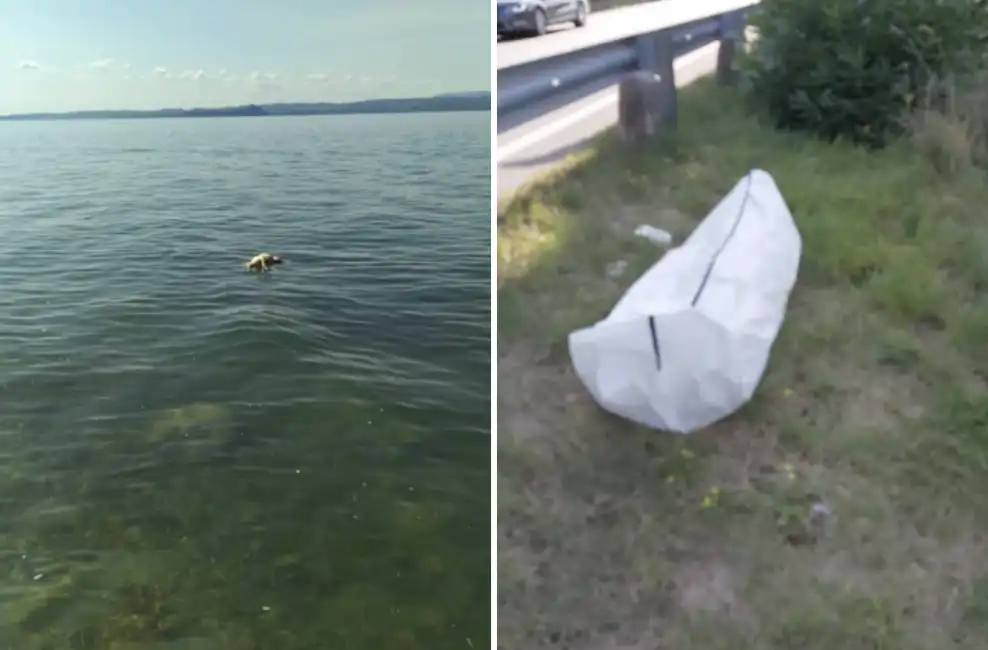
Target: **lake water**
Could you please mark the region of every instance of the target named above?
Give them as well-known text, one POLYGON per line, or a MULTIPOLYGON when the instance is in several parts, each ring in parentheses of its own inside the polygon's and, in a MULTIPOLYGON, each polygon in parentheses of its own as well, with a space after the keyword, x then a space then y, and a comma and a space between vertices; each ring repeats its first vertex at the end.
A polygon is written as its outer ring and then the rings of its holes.
POLYGON ((0 283, 0 649, 435 650, 489 648, 490 564, 490 113, 418 115, 0 123, 0 243, 8 263, 0 283), (287 262, 265 275, 246 273, 239 264, 261 250, 281 255, 287 262))

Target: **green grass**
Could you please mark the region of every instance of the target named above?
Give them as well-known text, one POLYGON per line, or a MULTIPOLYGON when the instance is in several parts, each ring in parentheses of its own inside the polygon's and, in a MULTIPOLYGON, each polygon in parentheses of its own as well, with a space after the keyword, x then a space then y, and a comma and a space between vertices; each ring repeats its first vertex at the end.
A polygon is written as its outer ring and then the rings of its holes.
POLYGON ((682 650, 814 650, 988 648, 988 356, 988 181, 956 143, 922 130, 910 141, 876 153, 775 131, 745 111, 740 94, 702 82, 681 93, 679 131, 640 151, 627 151, 608 135, 556 174, 519 194, 500 209, 498 238, 499 642, 504 648, 675 648, 682 650), (680 240, 752 166, 773 174, 800 228, 804 246, 799 278, 767 372, 752 403, 723 422, 684 438, 637 427, 600 411, 572 374, 564 342, 568 332, 599 320, 634 279, 659 257, 658 248, 631 235, 640 222, 667 228, 680 240), (606 267, 619 259, 629 266, 621 278, 609 278, 606 267), (825 504, 833 514, 813 516, 813 504, 825 504))

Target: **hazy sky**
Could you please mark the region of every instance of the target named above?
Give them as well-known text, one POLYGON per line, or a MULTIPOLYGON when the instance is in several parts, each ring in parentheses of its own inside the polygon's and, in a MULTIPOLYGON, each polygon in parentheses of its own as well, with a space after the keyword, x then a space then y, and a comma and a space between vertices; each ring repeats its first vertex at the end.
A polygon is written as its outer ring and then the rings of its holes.
POLYGON ((0 114, 103 108, 152 108, 205 106, 282 101, 344 101, 377 97, 396 97, 490 89, 491 3, 479 0, 0 0, 0 114))

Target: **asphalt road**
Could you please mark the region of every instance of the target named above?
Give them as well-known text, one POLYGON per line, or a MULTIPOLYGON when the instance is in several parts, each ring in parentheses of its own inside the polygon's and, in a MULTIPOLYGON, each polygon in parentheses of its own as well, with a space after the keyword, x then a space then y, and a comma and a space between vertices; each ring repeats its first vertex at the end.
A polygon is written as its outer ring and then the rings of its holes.
MULTIPOLYGON (((617 78, 601 80, 596 86, 581 88, 575 91, 557 96, 502 118, 498 115, 497 168, 498 198, 505 197, 534 176, 547 170, 570 154, 585 146, 595 135, 617 124, 617 78)), ((679 57, 674 64, 677 87, 681 87, 715 71, 718 44, 714 43, 679 57)), ((551 39, 563 37, 566 33, 562 32, 527 41, 498 43, 498 62, 501 66, 501 48, 506 46, 510 49, 518 45, 534 48, 543 40, 548 42, 547 49, 552 48, 551 39)), ((596 15, 596 19, 609 18, 608 14, 625 14, 628 10, 617 10, 596 15)), ((664 0, 663 5, 677 3, 679 0, 664 0)), ((630 9, 638 9, 650 5, 641 5, 630 9)), ((578 33, 584 30, 571 30, 578 33)))

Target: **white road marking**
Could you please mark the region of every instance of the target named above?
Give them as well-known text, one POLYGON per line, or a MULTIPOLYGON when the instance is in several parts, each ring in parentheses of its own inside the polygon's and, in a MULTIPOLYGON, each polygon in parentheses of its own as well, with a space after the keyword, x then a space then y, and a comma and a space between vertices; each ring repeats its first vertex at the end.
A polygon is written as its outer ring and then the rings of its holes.
POLYGON ((605 96, 575 111, 566 113, 558 119, 538 129, 533 130, 503 145, 498 145, 497 158, 499 163, 524 150, 567 129, 594 114, 614 104, 617 100, 617 90, 609 90, 605 96))
MULTIPOLYGON (((604 96, 591 103, 571 112, 564 112, 561 117, 539 128, 534 129, 517 138, 497 147, 497 159, 498 163, 504 162, 514 155, 540 142, 566 130, 593 115, 615 104, 618 96, 617 89, 612 89, 604 96)), ((674 62, 674 69, 678 70, 692 64, 710 54, 709 45, 677 58, 674 62)), ((566 111, 564 106, 561 110, 566 111)))

